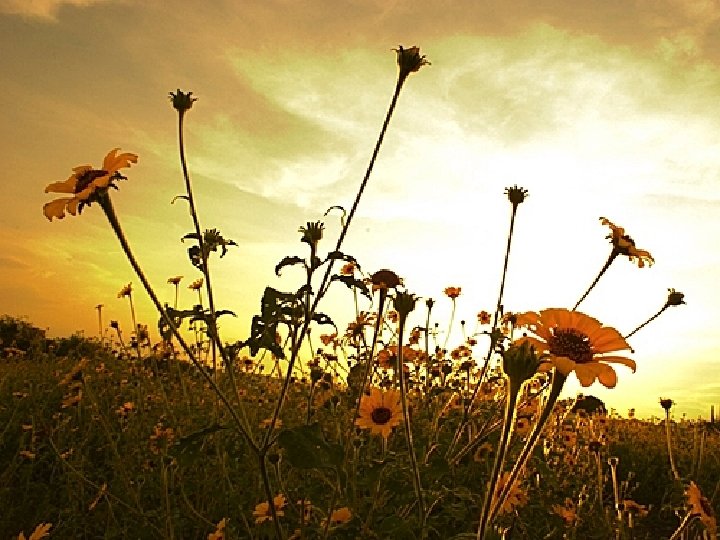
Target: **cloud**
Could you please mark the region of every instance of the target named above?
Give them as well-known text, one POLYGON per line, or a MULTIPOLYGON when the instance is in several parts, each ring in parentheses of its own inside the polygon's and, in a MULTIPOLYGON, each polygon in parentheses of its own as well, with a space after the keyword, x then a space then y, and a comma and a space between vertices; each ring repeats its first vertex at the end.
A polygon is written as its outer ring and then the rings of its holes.
POLYGON ((57 16, 62 7, 66 6, 70 6, 78 8, 88 7, 92 5, 109 2, 111 0, 0 0, 0 14, 18 15, 23 17, 35 19, 40 19, 48 21, 57 21, 57 16))

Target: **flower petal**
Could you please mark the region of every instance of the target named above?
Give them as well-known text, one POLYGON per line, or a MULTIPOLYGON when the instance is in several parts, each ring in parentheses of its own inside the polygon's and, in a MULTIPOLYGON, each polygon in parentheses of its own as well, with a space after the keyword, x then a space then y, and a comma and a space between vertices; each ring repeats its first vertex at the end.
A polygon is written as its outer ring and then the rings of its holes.
POLYGON ((59 198, 47 203, 43 207, 43 212, 46 218, 51 221, 53 217, 60 219, 63 219, 65 215, 65 209, 69 201, 73 201, 73 198, 59 198))
POLYGON ((74 193, 75 188, 77 184, 77 175, 73 173, 67 180, 60 182, 55 182, 48 185, 45 189, 45 193, 74 193))
POLYGON ((128 153, 116 154, 121 149, 118 147, 110 151, 105 157, 103 163, 103 170, 107 171, 109 176, 122 168, 129 167, 131 163, 137 163, 138 156, 136 154, 128 153))
POLYGON ((630 368, 634 373, 636 370, 636 362, 633 360, 625 357, 619 356, 603 356, 596 358, 600 361, 603 362, 621 364, 626 366, 630 368))

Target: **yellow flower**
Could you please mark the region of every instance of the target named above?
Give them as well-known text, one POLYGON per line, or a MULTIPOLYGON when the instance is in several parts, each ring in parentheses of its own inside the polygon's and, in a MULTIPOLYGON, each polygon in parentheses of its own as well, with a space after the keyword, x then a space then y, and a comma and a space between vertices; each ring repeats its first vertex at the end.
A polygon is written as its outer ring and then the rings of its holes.
POLYGON ((540 313, 530 312, 517 315, 517 325, 526 327, 538 337, 521 337, 519 342, 528 341, 539 354, 547 353, 546 365, 555 366, 558 371, 567 377, 573 370, 582 386, 589 387, 596 379, 607 388, 613 388, 617 382, 617 375, 609 363, 617 363, 625 365, 635 371, 636 365, 634 361, 622 356, 606 356, 606 353, 632 349, 616 329, 604 326, 597 320, 582 313, 560 308, 543 309, 540 313))
POLYGON ((636 248, 635 242, 630 236, 625 234, 625 229, 614 224, 606 218, 601 217, 601 225, 607 225, 611 230, 610 234, 607 236, 617 253, 628 256, 628 259, 633 263, 636 259, 639 268, 644 268, 646 261, 650 267, 654 262, 654 259, 648 251, 636 248))
POLYGON ((121 289, 117 294, 117 298, 129 297, 132 293, 132 283, 129 283, 121 289))
MULTIPOLYGON (((268 521, 272 521, 272 515, 269 502, 262 502, 255 506, 253 513, 255 517, 255 523, 258 524, 268 521)), ((278 517, 284 516, 284 511, 283 509, 286 505, 286 500, 283 494, 279 494, 272 499, 275 507, 276 513, 278 517)))
POLYGON ((713 538, 717 538, 717 523, 712 506, 709 501, 702 493, 699 487, 692 480, 685 492, 687 498, 687 502, 690 507, 689 511, 698 517, 713 538))
MULTIPOLYGON (((352 513, 348 507, 342 507, 332 512, 329 518, 330 525, 335 526, 344 524, 348 522, 352 519, 352 513)), ((326 523, 326 520, 322 520, 321 527, 324 527, 326 523)))
MULTIPOLYGON (((524 506, 528 501, 527 495, 523 489, 518 486, 517 479, 516 482, 512 485, 507 498, 498 512, 500 514, 505 514, 513 511, 517 507, 524 506)), ((496 487, 495 498, 497 498, 503 491, 510 477, 510 472, 505 472, 499 480, 496 487)))
POLYGON ((370 395, 364 394, 361 399, 359 411, 360 416, 356 419, 355 424, 362 429, 370 429, 372 434, 381 434, 386 440, 393 428, 397 426, 402 422, 403 416, 402 408, 400 402, 400 395, 399 391, 392 389, 386 391, 382 391, 376 388, 372 388, 370 395))
POLYGON ((208 534, 207 540, 225 540, 225 532, 224 530, 226 526, 227 522, 227 518, 224 518, 218 522, 216 526, 216 530, 212 533, 208 534))
POLYGON ((23 532, 19 533, 18 540, 40 540, 45 537, 49 536, 49 531, 52 526, 52 523, 40 523, 31 534, 29 538, 26 538, 23 532))
POLYGON ((203 282, 203 278, 199 278, 196 280, 187 287, 192 290, 196 290, 196 291, 202 288, 203 282))
POLYGON ((132 163, 137 163, 138 156, 131 153, 124 153, 118 154, 119 148, 115 148, 105 156, 102 168, 98 170, 89 165, 84 165, 73 168, 73 173, 67 180, 50 184, 45 188, 45 192, 72 194, 74 196, 60 198, 45 204, 43 208, 44 215, 51 221, 53 217, 60 219, 64 218, 66 209, 72 216, 82 211, 82 207, 90 202, 90 198, 99 189, 108 188, 114 179, 119 178, 119 169, 130 167, 132 163))
POLYGON ((574 524, 577 519, 576 508, 574 503, 570 498, 566 498, 563 505, 552 505, 553 512, 561 517, 564 521, 566 525, 570 525, 574 524))

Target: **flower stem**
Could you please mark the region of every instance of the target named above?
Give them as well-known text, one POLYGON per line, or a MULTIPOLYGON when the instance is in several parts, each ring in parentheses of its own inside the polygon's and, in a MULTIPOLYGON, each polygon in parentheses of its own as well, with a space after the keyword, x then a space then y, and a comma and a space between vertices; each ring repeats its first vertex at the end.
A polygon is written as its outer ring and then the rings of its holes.
MULTIPOLYGON (((477 533, 477 540, 484 540, 487 530, 491 523, 491 511, 497 485, 500 477, 502 473, 509 441, 514 427, 516 414, 516 408, 520 386, 508 378, 508 394, 506 400, 506 404, 504 420, 502 430, 492 471, 480 517, 480 521, 477 533)), ((509 483, 505 487, 510 489, 513 485, 509 483)))
POLYGON ((666 303, 659 311, 637 327, 631 332, 624 337, 625 339, 629 338, 651 322, 661 315, 670 305, 666 303))
POLYGON ((666 410, 665 426, 666 440, 670 464, 672 473, 675 480, 680 480, 680 476, 675 462, 672 446, 671 428, 670 421, 670 409, 666 410))
POLYGON ((180 158, 185 184, 188 201, 200 252, 202 263, 202 272, 205 278, 205 285, 208 297, 210 316, 210 327, 209 331, 210 335, 212 352, 212 365, 215 378, 217 377, 216 345, 227 368, 227 360, 223 346, 218 334, 217 327, 216 313, 210 272, 208 262, 208 253, 206 249, 204 239, 197 212, 187 165, 184 146, 184 110, 180 110, 178 116, 178 139, 180 158))
POLYGON ((502 491, 497 498, 489 517, 490 522, 494 518, 498 511, 502 506, 509 495, 512 487, 520 473, 526 464, 550 416, 561 391, 568 376, 558 372, 555 367, 551 388, 545 404, 534 427, 518 457, 507 481, 502 491))
POLYGON ((615 259, 620 253, 616 248, 613 248, 606 262, 592 283, 581 297, 574 306, 572 311, 575 311, 581 303, 588 295, 598 282, 615 259))
POLYGON ((140 280, 156 308, 189 358, 225 406, 236 424, 238 429, 252 449, 257 452, 257 447, 252 439, 249 431, 244 425, 222 391, 213 379, 202 366, 183 337, 172 319, 163 307, 139 264, 135 258, 122 229, 111 201, 109 193, 105 193, 99 200, 101 206, 114 232, 117 237, 126 256, 136 274, 140 280))
POLYGON ((397 371, 399 372, 400 384, 401 403, 403 412, 403 421, 413 476, 413 482, 416 494, 420 519, 421 538, 424 538, 425 522, 425 509, 422 491, 422 487, 418 465, 414 449, 407 398, 407 382, 405 376, 403 357, 403 341, 406 316, 401 315, 399 323, 398 338, 397 371))

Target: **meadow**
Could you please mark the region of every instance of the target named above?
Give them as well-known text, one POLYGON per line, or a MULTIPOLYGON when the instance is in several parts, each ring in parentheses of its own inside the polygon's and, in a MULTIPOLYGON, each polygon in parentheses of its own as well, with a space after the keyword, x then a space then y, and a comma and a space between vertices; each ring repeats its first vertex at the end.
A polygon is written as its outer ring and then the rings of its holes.
MULTIPOLYGON (((597 383, 611 389, 636 368, 628 338, 640 331, 651 332, 653 319, 684 304, 684 294, 671 288, 662 308, 626 336, 579 309, 615 260, 643 269, 655 261, 622 227, 603 217, 599 221, 609 244, 608 258, 574 307, 512 313, 502 303, 516 217, 529 193, 516 185, 504 190, 510 216, 499 296, 471 322, 455 320, 455 304, 463 288, 448 285, 442 299, 420 298, 405 286, 406 281, 388 268, 368 272, 343 246, 405 82, 429 63, 417 47, 396 49, 398 77, 387 114, 352 207, 329 208, 324 217, 342 222, 339 237, 328 245, 323 221, 308 222, 297 229, 302 250, 277 262, 276 274, 292 266, 305 276, 292 292, 266 287, 245 340, 225 340, 218 319, 233 312, 216 307, 212 277, 236 243, 215 229, 201 227, 183 141, 186 117, 197 99, 180 89, 168 96, 178 115, 178 139, 185 193, 179 197, 189 208, 193 229, 182 239, 196 278, 188 287, 198 293, 196 306, 162 304, 132 250, 110 198, 139 156, 114 148, 99 167, 78 166, 66 181, 49 184, 44 191, 63 195, 42 207, 46 219, 80 218, 82 211, 102 211, 143 289, 159 312, 156 330, 136 321, 131 283, 116 295, 129 301, 131 329, 115 320, 103 325, 101 304, 97 306, 102 337, 49 339, 29 322, 7 316, 0 320, 2 343, 0 367, 0 536, 11 538, 225 538, 530 539, 714 539, 720 486, 720 437, 717 423, 673 418, 671 397, 658 397, 658 418, 642 420, 608 411, 597 398, 559 399, 567 379, 574 376, 585 389, 597 383), (321 307, 329 288, 344 290, 355 312, 351 321, 336 321, 321 307), (432 308, 441 300, 453 306, 448 321, 435 321, 432 308)), ((178 290, 182 276, 167 279, 178 290)))

